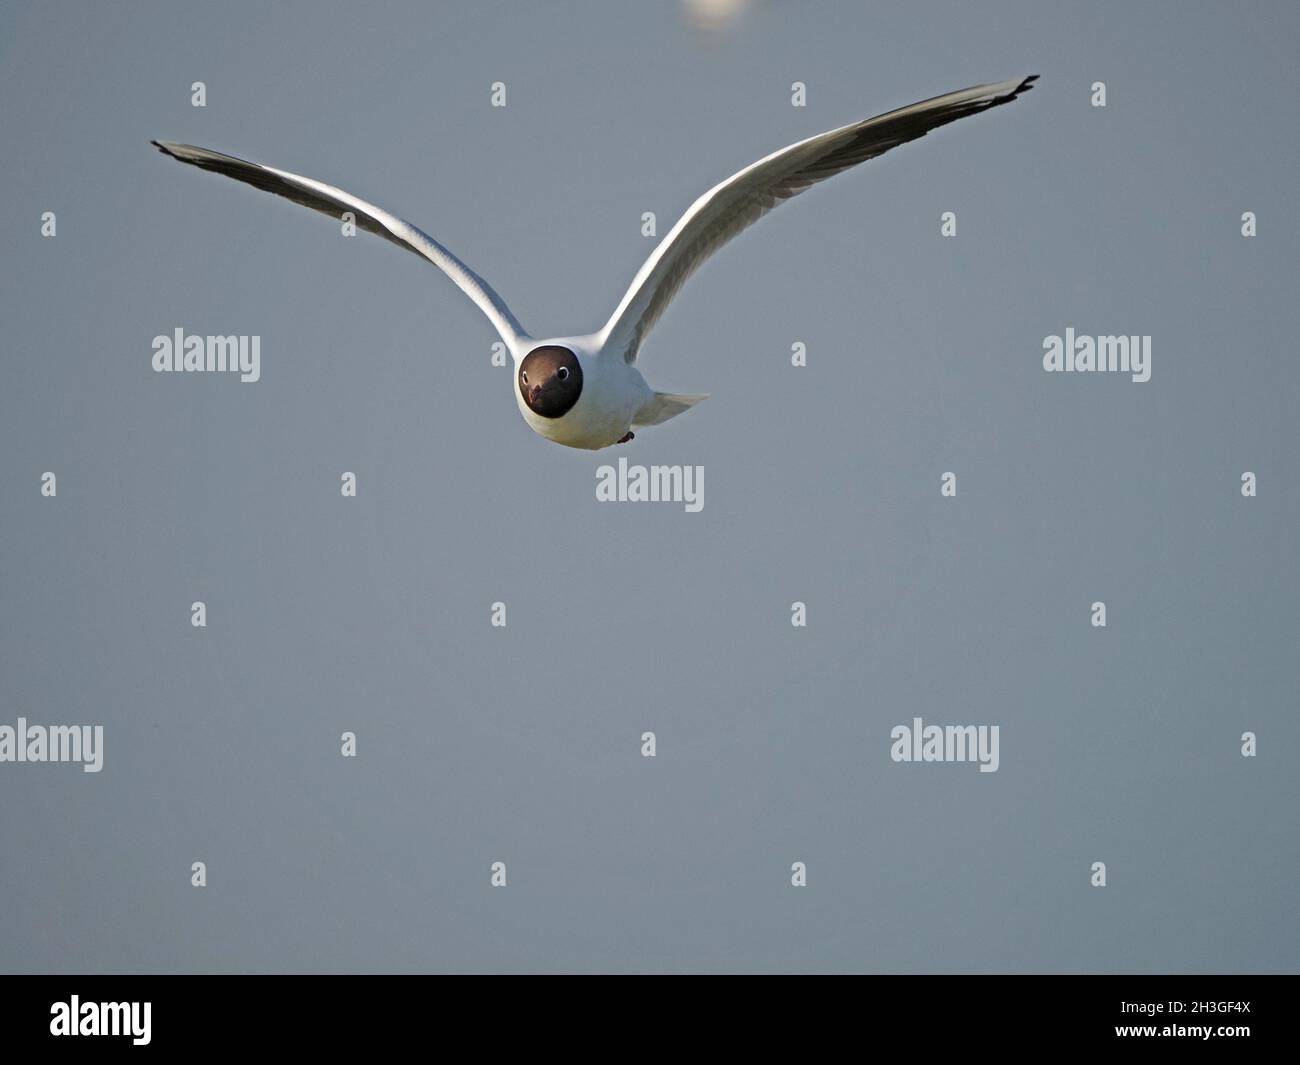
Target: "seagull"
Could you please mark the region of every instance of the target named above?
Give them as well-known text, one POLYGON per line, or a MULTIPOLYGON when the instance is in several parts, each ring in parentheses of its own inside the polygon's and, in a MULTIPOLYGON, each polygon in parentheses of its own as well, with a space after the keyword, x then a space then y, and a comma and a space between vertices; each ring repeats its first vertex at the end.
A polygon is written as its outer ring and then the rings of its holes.
POLYGON ((421 230, 381 208, 323 182, 195 146, 153 141, 158 150, 182 162, 224 175, 337 218, 351 213, 356 225, 428 260, 445 274, 482 310, 510 351, 515 367, 515 400, 525 422, 544 438, 573 448, 594 450, 633 440, 633 429, 657 425, 693 407, 708 395, 663 393, 650 387, 635 364, 646 337, 684 281, 715 251, 778 205, 815 184, 951 122, 1012 101, 1032 87, 1037 75, 959 90, 806 138, 760 159, 704 193, 687 210, 642 265, 616 309, 599 333, 534 340, 490 285, 448 249, 421 230))

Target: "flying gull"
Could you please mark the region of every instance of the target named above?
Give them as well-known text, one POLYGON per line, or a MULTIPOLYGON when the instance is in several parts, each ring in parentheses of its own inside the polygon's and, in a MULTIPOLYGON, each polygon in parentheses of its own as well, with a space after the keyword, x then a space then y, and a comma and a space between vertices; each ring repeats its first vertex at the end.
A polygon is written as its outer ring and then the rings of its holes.
POLYGON ((692 204, 643 264, 617 308, 598 333, 534 340, 488 283, 450 251, 421 230, 378 207, 320 181, 190 145, 153 141, 161 151, 180 161, 227 176, 335 217, 351 211, 357 226, 421 256, 442 270, 485 314, 511 352, 515 367, 515 399, 526 424, 545 438, 574 448, 597 449, 633 439, 633 428, 657 425, 687 410, 708 396, 659 392, 649 387, 636 364, 644 340, 682 284, 713 252, 778 205, 819 182, 951 122, 1012 101, 1033 86, 1035 75, 949 93, 802 140, 758 160, 709 190, 692 204))

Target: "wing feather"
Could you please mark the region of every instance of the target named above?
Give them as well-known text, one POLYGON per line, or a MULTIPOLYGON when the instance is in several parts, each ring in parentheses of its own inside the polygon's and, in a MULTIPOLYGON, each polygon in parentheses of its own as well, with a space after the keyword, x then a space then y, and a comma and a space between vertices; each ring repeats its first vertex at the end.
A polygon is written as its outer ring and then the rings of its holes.
POLYGON ((606 351, 621 352, 626 362, 633 362, 647 334, 685 281, 713 253, 776 206, 824 180, 946 124, 1008 102, 1030 89, 1037 75, 979 86, 930 99, 803 140, 764 157, 716 186, 695 201, 642 266, 619 305, 599 335, 606 351))
POLYGON ((152 141, 160 151, 182 162, 226 176, 337 218, 345 211, 353 212, 358 227, 422 257, 441 269, 486 315, 506 343, 514 350, 529 336, 501 298, 488 283, 445 247, 415 226, 378 207, 330 185, 282 170, 190 145, 152 141))

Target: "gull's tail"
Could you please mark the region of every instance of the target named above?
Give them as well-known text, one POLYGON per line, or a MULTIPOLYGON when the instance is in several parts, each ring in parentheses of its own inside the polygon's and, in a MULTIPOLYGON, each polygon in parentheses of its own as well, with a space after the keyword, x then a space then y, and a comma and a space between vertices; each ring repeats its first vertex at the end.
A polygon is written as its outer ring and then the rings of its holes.
POLYGON ((709 398, 708 394, 676 394, 656 392, 653 398, 645 403, 635 414, 632 424, 637 427, 657 425, 689 409, 702 400, 709 398))

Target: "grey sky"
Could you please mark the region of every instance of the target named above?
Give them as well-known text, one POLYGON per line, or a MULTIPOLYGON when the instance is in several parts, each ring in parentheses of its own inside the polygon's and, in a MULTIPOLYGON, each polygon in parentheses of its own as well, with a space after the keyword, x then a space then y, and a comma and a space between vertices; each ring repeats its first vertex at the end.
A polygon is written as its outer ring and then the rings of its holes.
POLYGON ((726 34, 702 40, 674 4, 170 4, 5 6, 0 12, 4 385, 0 392, 0 721, 104 725, 104 769, 0 764, 0 971, 1294 971, 1297 967, 1297 454, 1295 4, 758 4, 726 34), (954 88, 1031 73, 1043 78, 1024 100, 941 130, 783 205, 703 267, 658 324, 640 358, 654 386, 713 398, 622 448, 590 455, 547 444, 521 422, 486 319, 431 266, 289 203, 162 158, 154 137, 201 144, 338 184, 424 227, 489 279, 535 336, 597 329, 654 243, 639 234, 642 212, 656 211, 661 234, 706 187, 789 141, 954 88), (261 382, 151 372, 151 338, 176 329, 262 336, 261 382), (1153 336, 1153 379, 1043 373, 1042 340, 1065 329, 1153 336), (595 502, 595 469, 623 453, 633 462, 704 465, 705 509, 595 502), (891 763, 889 729, 913 720, 1001 727, 1000 769, 891 763), (358 499, 339 498, 341 471, 358 472, 358 499), (341 731, 358 733, 359 757, 339 757, 341 731), (191 601, 208 603, 208 628, 189 626, 191 601), (1258 473, 1259 497, 1240 497, 1241 471, 1258 473), (508 863, 509 887, 488 886, 494 860, 508 863), (1239 236, 1243 210, 1258 212, 1259 236, 1239 236), (209 887, 190 887, 192 861, 207 862, 209 887), (38 494, 44 470, 58 472, 57 499, 38 494), (808 603, 808 628, 789 625, 793 600, 808 603), (495 600, 508 603, 507 629, 487 624, 495 600), (791 82, 808 83, 808 107, 790 107, 791 82), (1089 626, 1092 601, 1107 602, 1107 628, 1089 626), (639 756, 642 731, 658 734, 658 757, 639 756), (790 887, 793 861, 807 862, 809 887, 790 887), (1107 862, 1108 886, 1089 886, 1091 862, 1107 862), (1244 730, 1258 733, 1259 757, 1240 756, 1244 730), (958 473, 958 497, 939 497, 945 470, 958 473), (808 344, 808 367, 789 366, 793 341, 808 344), (488 107, 496 80, 508 84, 508 107, 488 107), (958 213, 958 237, 938 236, 946 210, 958 213), (1108 107, 1088 105, 1095 80, 1107 82, 1108 107), (189 106, 193 81, 207 83, 207 108, 189 106), (57 212, 57 238, 39 236, 45 210, 57 212))

